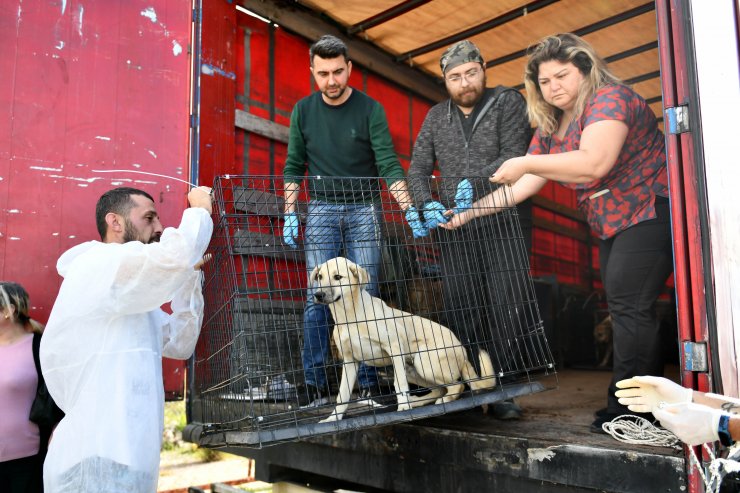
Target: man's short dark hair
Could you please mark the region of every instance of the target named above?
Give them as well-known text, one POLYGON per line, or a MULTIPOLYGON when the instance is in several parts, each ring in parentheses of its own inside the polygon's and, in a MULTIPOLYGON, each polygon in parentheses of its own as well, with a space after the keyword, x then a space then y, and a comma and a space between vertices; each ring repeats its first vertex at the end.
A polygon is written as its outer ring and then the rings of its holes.
POLYGON ((310 60, 311 65, 313 66, 314 55, 324 59, 331 59, 343 56, 346 62, 349 60, 347 47, 343 41, 332 35, 323 35, 309 48, 310 60))
POLYGON ((107 224, 105 218, 108 213, 111 212, 127 217, 130 210, 136 205, 130 196, 135 195, 141 195, 155 202, 151 195, 141 190, 129 187, 118 187, 103 194, 98 201, 96 207, 96 222, 98 231, 103 242, 107 232, 107 224))

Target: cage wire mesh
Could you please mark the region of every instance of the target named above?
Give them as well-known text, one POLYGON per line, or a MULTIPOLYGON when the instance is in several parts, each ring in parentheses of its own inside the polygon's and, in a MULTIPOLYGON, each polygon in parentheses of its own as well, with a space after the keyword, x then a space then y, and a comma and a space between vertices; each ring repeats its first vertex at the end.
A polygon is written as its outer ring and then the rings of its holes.
MULTIPOLYGON (((415 238, 404 216, 407 205, 430 197, 453 209, 455 191, 462 178, 430 178, 408 180, 408 195, 394 190, 395 198, 382 178, 309 177, 303 180, 295 209, 300 225, 295 247, 284 243, 284 185, 282 176, 224 176, 214 180, 214 199, 217 221, 209 250, 213 257, 205 268, 204 296, 206 303, 203 327, 195 355, 191 419, 203 425, 198 441, 205 446, 235 445, 256 447, 318 435, 427 417, 456 411, 542 390, 535 377, 555 371, 535 298, 526 243, 515 208, 502 207, 495 201, 468 209, 478 217, 456 229, 433 228, 426 237, 415 238), (355 367, 358 381, 339 398, 343 372, 351 376, 355 367), (341 420, 334 410, 340 399, 347 407, 341 420), (408 383, 408 389, 394 371, 393 359, 408 383)), ((485 178, 469 178, 476 200, 495 190, 485 178)))

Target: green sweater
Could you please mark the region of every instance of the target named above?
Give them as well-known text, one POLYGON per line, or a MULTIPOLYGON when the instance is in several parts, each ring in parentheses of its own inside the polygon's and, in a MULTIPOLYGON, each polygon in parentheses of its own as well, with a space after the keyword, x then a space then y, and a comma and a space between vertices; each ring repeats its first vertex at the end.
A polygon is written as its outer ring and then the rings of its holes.
POLYGON ((291 117, 287 158, 283 173, 286 182, 301 183, 307 170, 309 177, 322 176, 308 180, 311 199, 335 203, 370 203, 378 201, 380 187, 377 179, 358 180, 326 179, 322 177, 344 177, 385 178, 388 185, 404 178, 404 172, 396 156, 383 106, 363 93, 354 89, 347 101, 337 106, 328 105, 323 100, 321 92, 317 92, 300 100, 294 108, 291 117))

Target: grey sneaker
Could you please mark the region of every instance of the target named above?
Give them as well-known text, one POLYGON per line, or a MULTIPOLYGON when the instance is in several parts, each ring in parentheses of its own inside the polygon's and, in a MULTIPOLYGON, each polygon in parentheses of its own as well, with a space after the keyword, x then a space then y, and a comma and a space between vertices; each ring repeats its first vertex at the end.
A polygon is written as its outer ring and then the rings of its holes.
POLYGON ((511 399, 503 401, 496 402, 490 405, 488 412, 490 414, 495 418, 501 420, 517 420, 521 418, 523 414, 522 409, 511 399))

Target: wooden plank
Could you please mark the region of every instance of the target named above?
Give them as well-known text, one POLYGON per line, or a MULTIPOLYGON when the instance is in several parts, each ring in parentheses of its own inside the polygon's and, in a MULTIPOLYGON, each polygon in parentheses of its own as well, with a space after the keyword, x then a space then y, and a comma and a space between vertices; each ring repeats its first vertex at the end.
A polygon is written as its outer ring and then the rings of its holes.
MULTIPOLYGON (((278 218, 282 218, 284 200, 282 196, 271 193, 244 187, 234 187, 234 209, 252 215, 257 215, 278 218)), ((421 246, 430 244, 428 239, 414 239, 410 228, 406 222, 392 222, 384 221, 381 226, 384 238, 393 238, 406 245, 417 244, 421 246)), ((299 219, 304 224, 306 218, 308 205, 306 201, 297 201, 296 205, 299 219)), ((266 236, 267 243, 272 244, 266 236)))
POLYGON ((235 127, 287 144, 289 136, 289 127, 257 116, 242 110, 235 109, 235 127))
POLYGON ((587 242, 590 236, 590 230, 581 229, 581 230, 570 228, 550 222, 542 218, 534 216, 532 219, 532 223, 534 227, 559 234, 571 238, 578 240, 582 242, 587 242))
MULTIPOLYGON (((290 299, 303 299, 306 295, 306 288, 286 288, 280 290, 280 296, 290 299)), ((261 296, 265 296, 265 291, 263 288, 241 287, 240 289, 240 293, 248 295, 261 296)))
MULTIPOLYGON (((305 303, 302 301, 278 300, 265 298, 252 298, 240 297, 236 299, 235 310, 247 313, 261 313, 265 314, 288 313, 299 314, 303 312, 305 303)), ((281 290, 281 295, 285 293, 281 290)))
MULTIPOLYGON (((278 195, 260 190, 243 187, 234 187, 234 208, 238 211, 245 212, 249 214, 259 215, 271 217, 282 218, 284 206, 284 198, 278 195)), ((307 203, 304 201, 297 201, 296 206, 300 221, 304 223, 307 212, 307 203)))
POLYGON ((580 210, 569 207, 554 201, 538 195, 532 197, 533 205, 569 218, 581 222, 585 224, 586 222, 584 215, 580 210))
POLYGON ((238 230, 234 235, 233 246, 235 254, 285 259, 297 262, 302 262, 305 258, 301 239, 298 240, 298 248, 293 248, 282 242, 280 237, 268 234, 245 230, 238 230))

